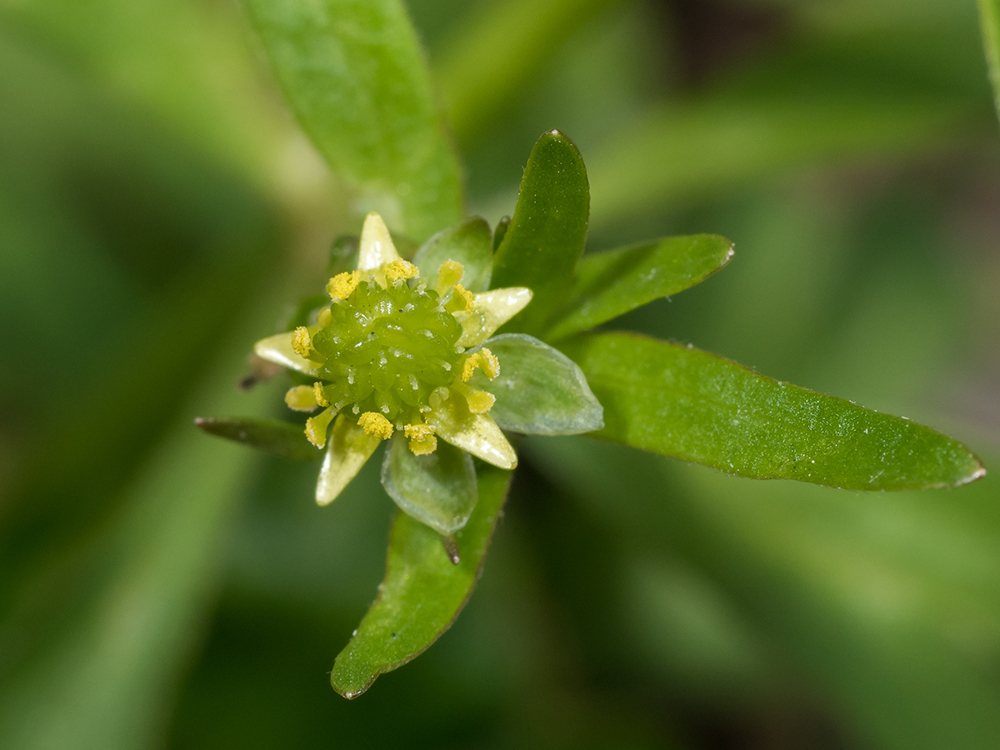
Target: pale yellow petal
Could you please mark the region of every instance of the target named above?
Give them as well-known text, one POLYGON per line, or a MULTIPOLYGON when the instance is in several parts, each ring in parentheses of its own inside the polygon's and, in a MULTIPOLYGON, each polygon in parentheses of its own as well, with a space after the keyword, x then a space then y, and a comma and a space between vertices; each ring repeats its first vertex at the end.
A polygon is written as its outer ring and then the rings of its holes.
POLYGON ((449 394, 448 398, 434 398, 431 410, 424 417, 441 439, 489 463, 504 469, 514 469, 518 463, 516 453, 492 418, 487 414, 473 414, 469 409, 466 399, 457 394, 449 394))
POLYGON ((320 405, 329 406, 329 404, 319 404, 314 388, 309 386, 301 385, 290 388, 285 395, 285 403, 292 410, 304 412, 311 412, 316 410, 320 405))
POLYGON ((341 414, 334 423, 316 489, 316 499, 319 506, 327 505, 335 499, 360 470, 381 442, 379 438, 367 434, 352 420, 341 414))
POLYGON ((359 249, 358 270, 364 272, 374 271, 384 265, 401 259, 392 242, 388 229, 379 214, 372 212, 366 217, 360 238, 359 249))
POLYGON ((491 336, 498 328, 523 309, 531 301, 532 293, 530 289, 523 287, 509 287, 476 294, 472 311, 455 313, 455 317, 462 324, 463 332, 457 343, 461 346, 468 347, 480 344, 491 336))
POLYGON ((294 332, 288 332, 266 338, 259 341, 254 345, 254 352, 263 359, 307 374, 320 365, 315 362, 305 359, 296 352, 293 346, 293 340, 294 332))

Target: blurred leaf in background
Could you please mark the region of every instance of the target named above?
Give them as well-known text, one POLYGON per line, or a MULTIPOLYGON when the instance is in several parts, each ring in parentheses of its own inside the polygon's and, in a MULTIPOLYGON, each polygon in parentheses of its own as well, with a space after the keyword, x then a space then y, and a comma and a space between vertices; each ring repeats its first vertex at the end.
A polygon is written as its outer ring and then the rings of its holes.
MULTIPOLYGON (((242 395, 233 388, 252 341, 273 331, 283 300, 315 285, 349 196, 334 192, 282 105, 242 8, 231 3, 4 1, 0 15, 0 475, 0 747, 313 747, 319 745, 686 748, 989 748, 1000 744, 1000 493, 994 473, 973 487, 935 493, 855 494, 793 484, 734 479, 697 467, 584 439, 529 441, 478 592, 446 639, 352 704, 331 693, 327 673, 381 580, 391 506, 370 466, 336 505, 319 513, 311 501, 316 466, 263 460, 200 435, 189 422, 200 411, 268 417, 274 391, 242 395)), ((1000 453, 1000 222, 1000 147, 974 4, 940 0, 591 2, 414 0, 409 4, 464 160, 471 208, 494 222, 512 208, 524 158, 539 134, 556 126, 573 137, 587 161, 592 193, 590 252, 664 235, 714 233, 736 240, 736 261, 709 283, 628 314, 628 328, 723 354, 773 376, 933 425, 962 438, 993 468, 1000 453)))

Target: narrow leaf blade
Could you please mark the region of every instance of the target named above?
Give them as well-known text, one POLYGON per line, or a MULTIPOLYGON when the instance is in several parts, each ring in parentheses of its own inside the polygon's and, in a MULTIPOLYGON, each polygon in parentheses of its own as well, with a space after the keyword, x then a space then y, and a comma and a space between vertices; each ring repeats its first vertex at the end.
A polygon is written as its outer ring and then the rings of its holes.
POLYGON ((493 394, 497 399, 489 413, 502 429, 529 434, 567 435, 590 432, 603 428, 603 409, 588 385, 584 374, 576 364, 562 353, 541 341, 523 334, 503 334, 487 341, 485 345, 500 361, 500 374, 491 381, 481 371, 477 371, 469 382, 473 387, 493 394))
POLYGON ((485 555, 508 490, 511 473, 490 467, 478 466, 479 502, 465 527, 454 535, 460 550, 460 564, 451 563, 438 534, 430 528, 402 513, 397 514, 391 532, 385 575, 378 597, 363 619, 349 643, 336 659, 331 676, 331 684, 338 693, 351 700, 366 691, 378 676, 401 666, 424 651, 448 629, 466 603, 481 573, 485 555))
POLYGON ((308 441, 301 426, 280 420, 252 418, 209 418, 195 418, 195 425, 208 434, 224 438, 292 460, 320 461, 323 457, 323 453, 308 441))
POLYGON ((984 45, 989 70, 989 74, 994 92, 995 101, 998 112, 1000 112, 1000 0, 979 0, 980 15, 984 45))
POLYGON ((489 288, 492 268, 492 256, 491 233, 488 223, 483 219, 476 217, 455 226, 442 230, 430 238, 417 252, 413 260, 420 270, 421 276, 433 282, 442 263, 448 260, 453 260, 463 264, 465 271, 460 281, 464 287, 474 292, 480 292, 489 288))
POLYGON ((378 211, 393 230, 422 240, 442 227, 452 225, 462 217, 461 178, 457 159, 444 137, 424 56, 401 0, 247 0, 250 15, 270 57, 276 75, 301 124, 335 172, 359 191, 358 212, 378 211))
POLYGON ((565 307, 567 312, 545 336, 551 341, 591 328, 659 298, 676 294, 703 281, 728 263, 733 258, 733 245, 728 239, 713 234, 666 238, 584 257, 577 267, 577 275, 565 307))
POLYGON ((784 478, 855 490, 892 490, 955 487, 980 478, 986 473, 978 459, 962 444, 931 429, 899 417, 882 414, 842 400, 768 378, 734 362, 701 351, 630 334, 585 335, 569 341, 562 350, 580 365, 605 409, 605 429, 596 436, 714 467, 729 473, 756 478, 784 478))
POLYGON ((530 288, 534 294, 531 305, 515 318, 517 329, 530 333, 538 330, 566 291, 566 282, 572 275, 585 243, 589 213, 589 189, 586 171, 581 155, 572 142, 558 131, 552 131, 540 137, 533 149, 526 166, 514 215, 494 257, 492 288, 521 286, 530 288))

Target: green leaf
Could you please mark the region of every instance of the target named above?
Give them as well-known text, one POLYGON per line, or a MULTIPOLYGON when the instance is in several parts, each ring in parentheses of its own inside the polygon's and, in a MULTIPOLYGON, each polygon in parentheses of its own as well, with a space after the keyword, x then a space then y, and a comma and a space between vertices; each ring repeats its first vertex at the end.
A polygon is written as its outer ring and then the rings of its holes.
POLYGON ((997 110, 1000 112, 1000 0, 979 0, 980 15, 984 44, 989 70, 990 79, 993 87, 997 110))
POLYGON ((425 60, 401 0, 247 0, 250 15, 264 43, 278 79, 302 125, 334 170, 361 193, 355 207, 362 213, 377 210, 392 229, 420 240, 462 219, 461 177, 457 159, 444 137, 425 60))
POLYGON ((473 9, 459 21, 445 49, 436 57, 435 72, 449 106, 450 119, 460 141, 472 140, 508 115, 513 102, 522 102, 523 91, 535 85, 540 71, 545 71, 550 61, 561 53, 566 42, 595 18, 619 4, 617 0, 494 0, 486 3, 460 3, 473 9))
POLYGON ((477 485, 474 465, 470 454, 441 441, 433 453, 417 456, 410 450, 407 439, 397 431, 390 447, 386 452, 382 468, 382 483, 386 491, 404 512, 445 535, 450 535, 465 526, 477 502, 477 485))
MULTIPOLYGON (((793 92, 763 99, 758 95, 735 96, 723 94, 682 105, 657 108, 587 156, 595 207, 593 227, 617 226, 668 206, 688 206, 697 199, 747 185, 755 185, 766 176, 846 158, 863 159, 875 153, 880 158, 897 158, 921 152, 967 116, 970 108, 956 96, 945 97, 907 93, 889 88, 866 92, 850 77, 822 96, 809 96, 793 92)), ((877 63, 865 63, 864 69, 869 76, 877 63)))
POLYGON ((464 266, 465 272, 460 282, 470 291, 479 292, 489 288, 492 266, 492 256, 491 233, 488 223, 480 218, 472 218, 460 224, 440 231, 425 242, 416 253, 413 260, 420 270, 422 276, 433 281, 442 263, 448 260, 457 261, 464 266))
POLYGON ((732 242, 714 234, 667 238, 586 256, 578 264, 576 278, 566 306, 567 313, 545 337, 554 340, 591 328, 656 299, 676 294, 701 282, 727 264, 733 256, 732 242))
POLYGON ((489 414, 502 429, 529 434, 578 434, 601 429, 604 425, 602 407, 592 392, 582 371, 574 362, 557 350, 533 337, 522 334, 504 334, 491 339, 484 344, 500 361, 500 374, 491 381, 478 369, 469 382, 471 386, 492 393, 497 399, 489 414))
POLYGON ((553 130, 541 136, 533 148, 525 170, 514 215, 494 257, 492 288, 523 286, 532 289, 534 295, 531 305, 514 319, 511 326, 529 333, 539 329, 555 304, 562 298, 584 246, 589 214, 589 190, 586 171, 582 158, 573 143, 558 131, 553 130))
POLYGON ((461 553, 459 565, 452 565, 437 533, 405 514, 397 514, 392 528, 384 578, 378 597, 365 616, 345 649, 337 656, 331 676, 331 683, 335 690, 346 698, 355 698, 369 688, 378 676, 405 664, 427 649, 450 626, 466 603, 481 572, 485 555, 508 490, 511 473, 486 466, 478 466, 479 502, 465 527, 454 535, 461 553))
POLYGON ((208 434, 227 439, 292 460, 305 460, 320 461, 324 454, 308 441, 301 426, 281 420, 253 418, 209 418, 195 418, 195 425, 208 434))
POLYGON ((635 335, 617 334, 587 335, 568 341, 563 350, 580 365, 605 410, 605 428, 598 436, 659 453, 711 466, 733 474, 758 478, 785 478, 855 490, 890 490, 955 487, 982 477, 986 472, 977 458, 961 443, 904 418, 882 414, 839 399, 768 378, 738 364, 712 354, 635 335))

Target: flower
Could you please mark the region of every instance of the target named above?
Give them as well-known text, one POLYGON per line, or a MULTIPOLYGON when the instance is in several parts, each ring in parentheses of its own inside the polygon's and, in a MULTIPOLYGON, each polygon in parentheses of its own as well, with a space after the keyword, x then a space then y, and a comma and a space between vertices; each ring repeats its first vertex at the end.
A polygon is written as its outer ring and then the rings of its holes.
POLYGON ((332 277, 326 287, 331 303, 314 312, 316 323, 258 341, 253 348, 259 357, 312 378, 312 383, 293 386, 284 397, 291 410, 317 412, 306 421, 305 434, 312 444, 326 451, 316 490, 316 501, 323 506, 333 501, 353 478, 383 440, 391 440, 382 471, 383 486, 404 511, 448 536, 464 526, 477 501, 473 456, 502 469, 514 469, 518 457, 500 427, 526 432, 584 432, 602 427, 602 411, 577 366, 543 342, 520 334, 492 335, 531 301, 532 291, 523 286, 475 292, 465 286, 483 286, 483 276, 450 257, 440 262, 440 254, 417 252, 416 265, 400 257, 379 214, 368 214, 360 238, 357 268, 332 277), (499 404, 500 425, 490 413, 499 404))

